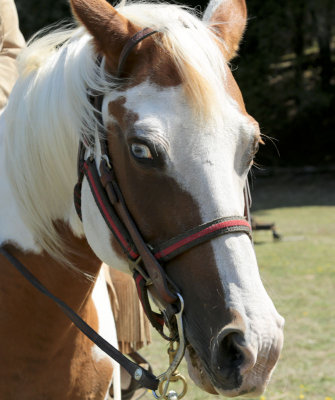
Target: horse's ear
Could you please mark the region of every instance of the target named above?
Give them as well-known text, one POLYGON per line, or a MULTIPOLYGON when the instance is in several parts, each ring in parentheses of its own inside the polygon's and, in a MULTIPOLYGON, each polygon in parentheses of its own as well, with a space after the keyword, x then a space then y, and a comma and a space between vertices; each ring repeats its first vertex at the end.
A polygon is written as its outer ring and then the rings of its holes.
POLYGON ((129 38, 136 33, 139 29, 133 24, 120 14, 105 0, 70 0, 73 15, 81 22, 92 35, 94 38, 99 51, 103 52, 107 57, 108 63, 112 68, 116 67, 122 49, 129 38))
POLYGON ((238 50, 240 41, 246 26, 247 14, 247 9, 245 0, 211 0, 206 9, 203 18, 204 21, 208 21, 211 27, 224 42, 224 50, 227 61, 231 60, 236 54, 238 50))

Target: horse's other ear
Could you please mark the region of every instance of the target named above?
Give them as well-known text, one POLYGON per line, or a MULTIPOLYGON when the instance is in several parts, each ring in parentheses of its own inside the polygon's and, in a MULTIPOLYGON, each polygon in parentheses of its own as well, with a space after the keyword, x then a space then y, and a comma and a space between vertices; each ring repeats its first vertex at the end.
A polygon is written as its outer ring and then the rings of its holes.
POLYGON ((105 0, 70 0, 71 7, 73 15, 82 23, 91 34, 94 37, 98 50, 106 55, 108 64, 113 70, 116 69, 118 61, 121 51, 128 39, 140 29, 133 24, 120 14, 105 0))
POLYGON ((240 41, 246 26, 247 14, 247 9, 245 0, 211 0, 204 13, 203 20, 209 22, 210 26, 224 42, 223 47, 227 61, 231 60, 236 54, 238 50, 240 41))

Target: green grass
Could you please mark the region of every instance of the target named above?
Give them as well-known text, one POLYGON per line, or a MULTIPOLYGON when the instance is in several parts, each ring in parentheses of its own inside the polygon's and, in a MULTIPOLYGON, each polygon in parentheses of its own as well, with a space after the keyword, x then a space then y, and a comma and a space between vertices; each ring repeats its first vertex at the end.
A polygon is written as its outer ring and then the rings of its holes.
POLYGON ((286 318, 285 343, 281 358, 265 396, 269 399, 323 399, 335 396, 335 206, 306 206, 298 207, 270 209, 265 212, 260 211, 254 214, 260 219, 276 221, 279 230, 283 235, 283 240, 277 243, 272 243, 267 232, 255 232, 256 249, 260 270, 264 283, 278 310, 286 318))
MULTIPOLYGON (((257 183, 254 192, 254 203, 257 208, 252 214, 258 221, 275 222, 283 240, 274 242, 270 233, 258 231, 254 233, 255 247, 262 279, 267 290, 278 310, 286 318, 284 348, 277 367, 267 390, 261 399, 272 400, 284 399, 289 400, 303 399, 308 400, 335 400, 335 192, 334 183, 323 176, 310 179, 298 177, 293 179, 267 179, 257 183)), ((154 335, 154 343, 143 351, 152 363, 156 374, 167 368, 166 344, 158 336, 154 335)), ((189 390, 185 398, 189 400, 209 400, 215 397, 199 390, 188 377, 189 390)), ((185 362, 179 370, 187 377, 185 362)), ((152 396, 147 394, 145 400, 152 396)))

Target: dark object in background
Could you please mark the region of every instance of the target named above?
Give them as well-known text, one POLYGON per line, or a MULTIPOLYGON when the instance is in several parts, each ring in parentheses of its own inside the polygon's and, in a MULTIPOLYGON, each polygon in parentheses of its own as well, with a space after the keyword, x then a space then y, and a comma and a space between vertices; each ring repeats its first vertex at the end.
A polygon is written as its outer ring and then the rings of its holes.
MULTIPOLYGON (((234 74, 243 94, 249 114, 260 122, 262 133, 276 139, 275 146, 265 139, 267 144, 258 155, 256 161, 264 166, 302 166, 306 165, 330 167, 335 164, 335 112, 335 48, 332 44, 335 22, 335 0, 297 0, 293 1, 283 0, 248 0, 247 4, 248 8, 248 21, 247 34, 241 44, 239 55, 231 64, 234 74)), ((70 18, 68 0, 16 0, 20 21, 21 29, 27 39, 39 29, 57 21, 70 18)), ((179 0, 179 2, 203 11, 209 0, 179 0)), ((112 5, 119 1, 108 0, 112 5)))
POLYGON ((275 227, 275 223, 265 224, 260 223, 256 222, 254 218, 251 218, 252 231, 253 230, 270 230, 272 231, 272 235, 274 240, 279 240, 281 239, 281 235, 279 234, 278 233, 275 227))

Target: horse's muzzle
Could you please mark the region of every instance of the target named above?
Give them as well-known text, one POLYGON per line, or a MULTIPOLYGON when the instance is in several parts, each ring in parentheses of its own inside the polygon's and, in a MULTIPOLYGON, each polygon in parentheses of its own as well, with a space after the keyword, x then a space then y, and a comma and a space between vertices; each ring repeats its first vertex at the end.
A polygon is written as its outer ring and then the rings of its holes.
POLYGON ((210 393, 219 394, 227 397, 246 396, 257 396, 263 393, 270 379, 273 370, 278 360, 282 348, 283 340, 283 326, 284 322, 283 318, 278 315, 271 337, 257 336, 250 327, 246 327, 246 319, 241 316, 236 310, 230 310, 232 318, 232 322, 222 328, 216 336, 212 337, 209 352, 209 359, 200 359, 195 350, 188 346, 187 356, 189 371, 190 375, 198 386, 210 393))

